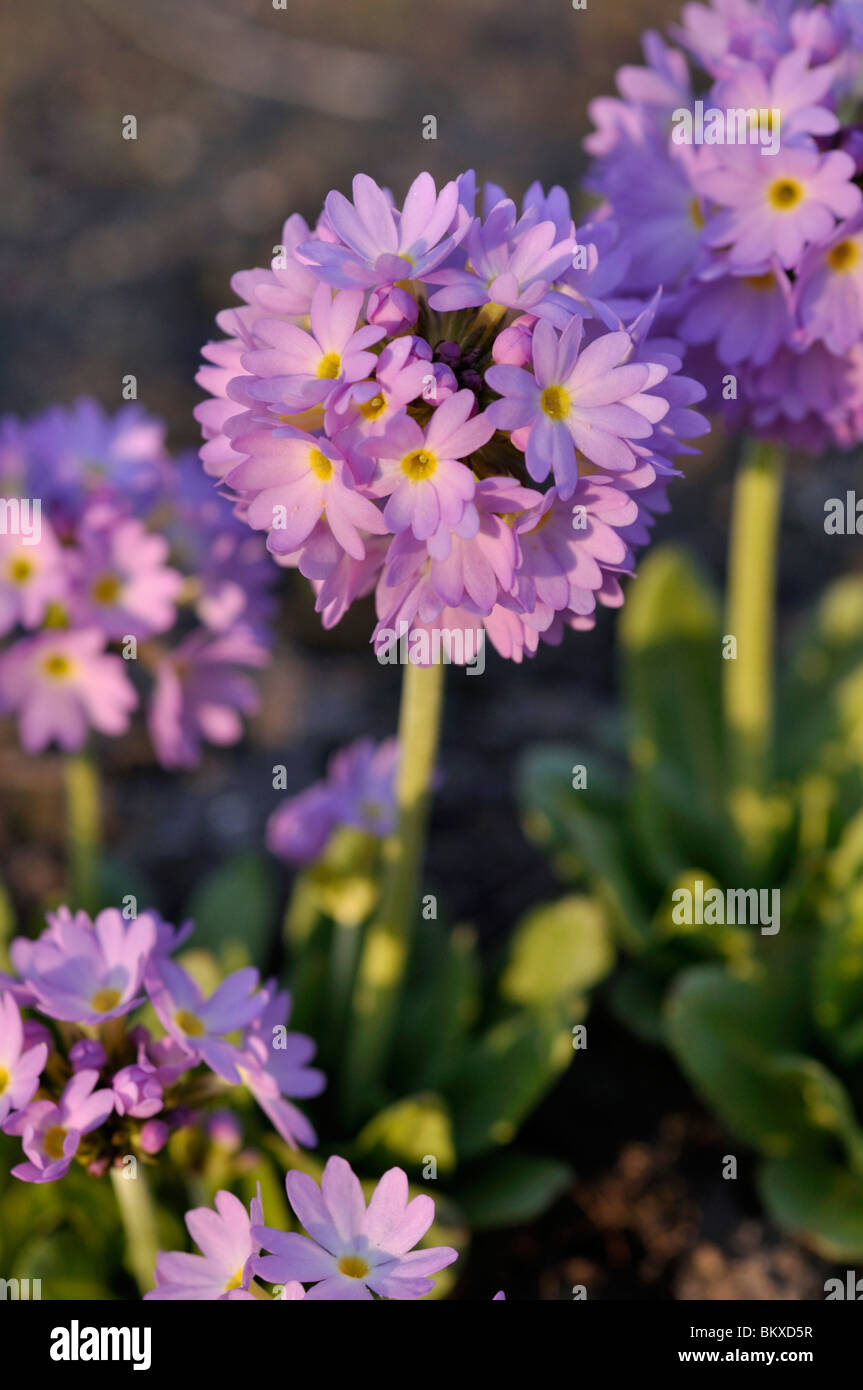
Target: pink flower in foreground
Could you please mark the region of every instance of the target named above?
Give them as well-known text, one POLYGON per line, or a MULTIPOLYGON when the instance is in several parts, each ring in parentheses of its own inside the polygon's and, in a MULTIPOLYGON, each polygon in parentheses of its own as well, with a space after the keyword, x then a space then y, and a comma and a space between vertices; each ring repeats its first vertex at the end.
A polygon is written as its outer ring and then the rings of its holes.
POLYGON ((313 1284, 305 1298, 320 1300, 371 1300, 374 1294, 389 1299, 410 1300, 422 1297, 434 1287, 430 1276, 457 1259, 457 1251, 448 1247, 413 1249, 434 1220, 434 1200, 423 1194, 409 1200, 407 1176, 402 1169, 392 1168, 382 1176, 366 1206, 360 1182, 345 1159, 331 1156, 324 1169, 320 1189, 309 1175, 296 1171, 289 1172, 285 1184, 291 1205, 310 1236, 288 1233, 264 1226, 253 1228, 252 1235, 268 1253, 253 1260, 254 1271, 270 1282, 283 1283, 289 1280, 313 1284))

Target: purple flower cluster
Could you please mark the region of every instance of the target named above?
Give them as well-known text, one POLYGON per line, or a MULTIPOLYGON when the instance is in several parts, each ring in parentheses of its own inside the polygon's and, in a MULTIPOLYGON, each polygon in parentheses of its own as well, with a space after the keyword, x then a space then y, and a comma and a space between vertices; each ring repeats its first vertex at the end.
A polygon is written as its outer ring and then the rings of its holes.
POLYGON ((27 423, 8 418, 0 422, 0 640, 0 712, 17 716, 20 739, 27 752, 39 752, 52 742, 67 750, 80 749, 92 730, 114 737, 127 731, 147 677, 147 722, 156 757, 167 768, 191 767, 199 760, 202 743, 233 744, 242 734, 242 717, 256 708, 256 687, 250 673, 266 663, 272 574, 261 541, 233 516, 230 506, 207 486, 192 455, 170 460, 165 450, 162 425, 131 404, 109 418, 94 401, 83 399, 70 407, 54 407, 27 423))
POLYGON ((309 1236, 264 1226, 260 1192, 247 1213, 240 1200, 225 1190, 216 1194, 216 1212, 204 1207, 189 1212, 185 1218, 189 1233, 203 1254, 160 1253, 156 1268, 156 1287, 144 1297, 153 1300, 247 1300, 267 1297, 256 1276, 277 1287, 279 1300, 371 1300, 375 1297, 404 1301, 421 1298, 434 1288, 430 1276, 455 1261, 458 1252, 449 1247, 413 1248, 432 1226, 435 1210, 433 1199, 424 1193, 410 1198, 406 1172, 393 1167, 380 1178, 367 1204, 359 1180, 343 1157, 329 1158, 319 1187, 307 1173, 289 1171, 285 1183, 290 1204, 309 1236))
POLYGON ((398 758, 398 739, 389 739, 376 746, 371 739, 361 739, 336 752, 329 761, 326 778, 285 801, 269 819, 267 827, 267 844, 272 853, 282 859, 298 864, 312 862, 321 855, 335 830, 341 826, 351 826, 381 839, 391 833, 395 823, 395 776, 398 758))
POLYGON ((595 158, 588 184, 605 201, 600 213, 617 221, 630 258, 621 286, 635 295, 664 286, 659 323, 689 347, 688 364, 708 389, 708 409, 722 410, 730 426, 815 451, 830 443, 849 448, 863 438, 863 127, 843 121, 843 106, 863 75, 863 30, 859 0, 814 5, 786 0, 714 0, 709 4, 686 4, 670 45, 652 31, 644 39, 646 66, 621 68, 617 80, 620 97, 597 99, 590 108, 596 129, 584 143, 595 158))
POLYGON ((201 1107, 234 1085, 245 1085, 287 1143, 312 1145, 317 1141, 311 1124, 287 1096, 306 1098, 319 1094, 326 1084, 322 1072, 308 1065, 316 1050, 310 1037, 286 1031, 291 1001, 272 981, 259 988, 257 970, 241 969, 228 976, 208 999, 170 954, 191 935, 191 922, 177 930, 150 910, 128 921, 117 909, 105 909, 93 921, 64 907, 48 915, 48 926, 37 939, 15 938, 9 952, 18 977, 0 975, 0 1128, 21 1138, 26 1161, 13 1168, 13 1175, 27 1182, 51 1182, 66 1175, 74 1159, 96 1177, 128 1155, 150 1156, 160 1152, 173 1130, 195 1122, 201 1107), (166 1032, 158 1038, 140 1023, 128 1026, 129 1016, 149 1000, 166 1032), (39 1017, 22 1017, 22 1009, 39 1017))
POLYGON ((288 218, 270 268, 241 272, 231 282, 243 304, 218 316, 225 339, 208 345, 198 381, 212 396, 196 409, 206 441, 201 454, 205 470, 234 497, 237 514, 267 536, 267 547, 279 564, 297 568, 312 584, 324 626, 336 624, 354 599, 375 591, 378 621, 373 637, 379 657, 405 634, 429 639, 410 644, 409 659, 427 665, 435 632, 471 634, 446 657, 458 662, 487 635, 500 654, 518 661, 572 629, 592 627, 596 606, 622 603, 619 577, 633 570, 635 549, 645 543, 687 439, 706 432, 707 422, 691 408, 704 391, 681 373, 682 351, 676 341, 648 338, 658 302, 616 293, 627 263, 610 220, 576 229, 564 189, 532 186, 520 208, 491 184, 479 195, 471 172, 439 190, 426 172, 415 179, 401 207, 366 174, 355 177, 352 200, 332 191, 313 230, 297 215, 288 218))

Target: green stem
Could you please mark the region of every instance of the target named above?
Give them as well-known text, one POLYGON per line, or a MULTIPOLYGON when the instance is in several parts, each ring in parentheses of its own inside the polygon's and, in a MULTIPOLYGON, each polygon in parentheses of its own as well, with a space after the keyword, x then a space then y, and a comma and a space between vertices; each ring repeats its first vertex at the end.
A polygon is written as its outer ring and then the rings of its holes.
POLYGON ((142 1294, 154 1287, 158 1239, 155 1209, 144 1170, 139 1163, 134 1177, 127 1176, 126 1168, 112 1167, 109 1171, 126 1238, 125 1264, 134 1277, 142 1294))
POLYGON ((84 752, 66 756, 64 763, 64 775, 68 864, 72 901, 71 906, 92 912, 97 905, 97 871, 101 816, 100 794, 98 773, 94 761, 84 752))
POLYGON ((408 662, 404 668, 399 724, 399 765, 396 788, 397 818, 395 832, 383 846, 383 880, 379 907, 366 932, 357 971, 353 1003, 353 1040, 348 1052, 345 1104, 359 1113, 364 1107, 364 1098, 378 1090, 409 955, 414 925, 418 916, 420 880, 425 844, 431 784, 436 761, 443 701, 444 663, 421 667, 408 662))
POLYGON ((741 837, 751 845, 760 839, 765 827, 763 806, 772 771, 774 704, 774 645, 777 550, 782 487, 782 451, 775 446, 759 441, 748 444, 741 461, 734 488, 728 563, 726 635, 736 637, 736 658, 723 662, 725 728, 731 812, 741 837))

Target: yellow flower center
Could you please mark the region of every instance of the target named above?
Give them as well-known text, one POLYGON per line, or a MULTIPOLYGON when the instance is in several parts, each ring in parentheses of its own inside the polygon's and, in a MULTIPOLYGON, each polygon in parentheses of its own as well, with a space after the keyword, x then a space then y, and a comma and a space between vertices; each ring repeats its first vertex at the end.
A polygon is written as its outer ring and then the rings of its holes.
POLYGON ((428 450, 419 449, 403 457, 401 465, 404 473, 412 481, 426 480, 433 475, 437 467, 437 457, 428 450))
POLYGON ((106 1013, 115 1008, 120 1001, 122 996, 119 989, 112 987, 106 987, 98 990, 94 993, 90 1000, 91 1007, 97 1012, 106 1013))
POLYGON ((828 253, 826 258, 830 268, 839 273, 847 273, 857 265, 861 257, 861 251, 859 243, 849 238, 836 244, 828 253))
POLYGON ((552 385, 545 388, 541 397, 541 407, 546 416, 553 420, 559 421, 566 418, 570 410, 571 402, 568 392, 562 387, 558 385, 552 385))
POLYGON ((368 1274, 370 1267, 365 1260, 353 1253, 342 1257, 338 1262, 337 1267, 340 1272, 348 1277, 360 1279, 368 1274))
POLYGON ((744 277, 745 283, 752 289, 756 291, 767 291, 773 288, 776 283, 775 277, 770 271, 761 275, 744 277))
POLYGON ((59 1159, 64 1157, 63 1147, 67 1132, 64 1127, 57 1125, 49 1128, 46 1132, 44 1138, 44 1151, 50 1158, 59 1159))
POLYGON ((113 574, 104 574, 94 581, 90 590, 91 596, 97 603, 109 605, 115 602, 120 594, 122 586, 120 580, 113 574))
POLYGON ((203 1035, 205 1032, 205 1026, 198 1017, 189 1011, 182 1009, 175 1014, 175 1022, 181 1030, 189 1036, 196 1037, 203 1035))
POLYGON ((62 604, 55 600, 52 600, 47 607, 43 623, 45 628, 58 629, 62 629, 68 627, 68 615, 62 604))
POLYGON ((377 394, 359 407, 361 415, 367 420, 376 420, 385 408, 385 402, 384 398, 381 394, 377 394))
POLYGON ((243 1268, 239 1267, 226 1283, 224 1287, 224 1292, 228 1292, 241 1287, 243 1279, 243 1268))
POLYGON ((786 178, 782 178, 774 181, 768 189, 768 199, 774 208, 780 211, 788 211, 804 198, 804 188, 798 181, 786 178))
POLYGON ((59 680, 66 679, 73 673, 73 663, 63 653, 52 653, 42 661, 42 671, 52 679, 59 680))
POLYGON ((326 354, 320 359, 317 370, 317 377, 323 379, 334 379, 339 376, 341 369, 341 360, 339 354, 332 352, 326 354))
POLYGON ((694 196, 689 203, 689 211, 690 219, 698 230, 702 229, 705 225, 698 198, 694 196))
POLYGON ((316 477, 322 481, 327 481, 332 476, 333 470, 333 465, 331 460, 318 448, 312 448, 309 454, 309 465, 316 477))
POLYGON ((10 1079, 10 1072, 5 1068, 0 1065, 0 1095, 2 1095, 7 1089, 10 1079))
POLYGON ((23 584, 31 577, 34 571, 34 566, 29 560, 23 557, 16 557, 10 564, 8 568, 8 575, 11 581, 16 584, 23 584))

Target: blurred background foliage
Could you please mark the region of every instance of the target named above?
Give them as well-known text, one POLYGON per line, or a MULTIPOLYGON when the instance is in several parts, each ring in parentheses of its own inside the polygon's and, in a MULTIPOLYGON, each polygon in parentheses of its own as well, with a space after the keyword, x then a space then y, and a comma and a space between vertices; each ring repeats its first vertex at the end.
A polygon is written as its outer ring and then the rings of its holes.
POLYGON ((855 1259, 863 1255, 863 678, 863 579, 848 575, 827 589, 780 670, 774 780, 758 807, 764 829, 754 840, 739 837, 731 821, 718 696, 721 687, 722 631, 717 597, 684 552, 660 547, 645 560, 622 617, 620 633, 626 719, 624 740, 605 760, 594 751, 539 746, 523 762, 522 792, 527 828, 550 852, 563 879, 595 888, 596 900, 610 911, 630 960, 611 985, 612 1005, 627 1025, 646 1038, 668 1045, 687 1076, 734 1135, 762 1155, 757 1184, 775 1219, 833 1259, 855 1259), (673 894, 702 881, 703 890, 757 888, 779 912, 764 934, 756 921, 703 923, 675 921, 673 894), (589 787, 573 792, 569 769, 581 761, 589 766, 589 787))

